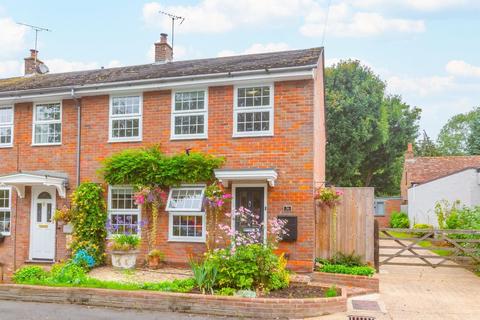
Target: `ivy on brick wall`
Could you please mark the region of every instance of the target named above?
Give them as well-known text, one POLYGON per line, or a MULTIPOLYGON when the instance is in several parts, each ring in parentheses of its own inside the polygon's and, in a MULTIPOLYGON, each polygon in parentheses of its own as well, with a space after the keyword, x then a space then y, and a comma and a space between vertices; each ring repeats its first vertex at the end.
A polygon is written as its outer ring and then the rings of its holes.
POLYGON ((223 158, 197 152, 182 153, 170 156, 166 155, 161 151, 159 146, 154 146, 143 149, 130 149, 124 150, 104 160, 103 167, 100 171, 107 183, 111 185, 120 185, 125 184, 139 186, 153 186, 166 187, 177 186, 183 183, 189 183, 208 182, 214 180, 214 174, 213 170, 219 168, 224 162, 223 158))
POLYGON ((71 194, 71 219, 70 221, 73 225, 73 238, 70 248, 74 256, 78 250, 85 249, 95 260, 95 264, 100 265, 104 263, 105 257, 105 240, 107 235, 106 224, 107 215, 106 206, 104 199, 102 187, 96 183, 86 182, 79 185, 75 191, 71 194))

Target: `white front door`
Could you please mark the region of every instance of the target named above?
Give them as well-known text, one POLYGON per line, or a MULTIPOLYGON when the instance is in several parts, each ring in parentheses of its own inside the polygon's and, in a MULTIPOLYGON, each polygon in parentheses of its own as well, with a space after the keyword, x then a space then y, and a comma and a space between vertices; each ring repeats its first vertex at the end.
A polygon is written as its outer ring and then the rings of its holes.
POLYGON ((55 239, 56 231, 53 216, 56 206, 55 196, 56 192, 55 188, 45 187, 32 187, 32 201, 30 231, 30 260, 54 260, 55 256, 55 239))

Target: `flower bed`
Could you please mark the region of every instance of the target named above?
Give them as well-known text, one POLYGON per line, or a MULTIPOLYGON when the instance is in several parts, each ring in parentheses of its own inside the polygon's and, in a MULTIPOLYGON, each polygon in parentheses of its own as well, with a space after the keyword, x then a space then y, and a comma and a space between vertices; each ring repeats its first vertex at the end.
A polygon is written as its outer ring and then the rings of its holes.
POLYGON ((282 319, 316 317, 332 313, 346 311, 347 305, 346 291, 339 287, 340 296, 331 298, 282 299, 278 298, 247 298, 224 296, 148 291, 132 291, 110 290, 87 288, 69 288, 6 284, 8 285, 0 285, 0 299, 39 302, 78 304, 93 306, 127 308, 163 312, 170 311, 231 317, 246 317, 267 319, 278 318, 282 319))
POLYGON ((364 293, 374 293, 379 292, 379 279, 376 277, 353 275, 334 273, 314 272, 311 277, 311 282, 334 284, 338 286, 351 287, 361 288, 366 289, 364 293))

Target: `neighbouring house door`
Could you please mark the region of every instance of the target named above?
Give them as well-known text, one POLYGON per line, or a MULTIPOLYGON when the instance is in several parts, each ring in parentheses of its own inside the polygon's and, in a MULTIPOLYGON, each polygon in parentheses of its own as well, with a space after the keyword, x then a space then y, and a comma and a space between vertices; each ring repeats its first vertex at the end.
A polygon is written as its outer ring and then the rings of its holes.
POLYGON ((54 260, 55 256, 55 224, 53 217, 56 205, 55 196, 56 192, 55 188, 39 187, 32 187, 32 200, 30 232, 30 260, 54 260))
POLYGON ((265 191, 264 187, 236 187, 235 194, 235 207, 237 210, 241 207, 245 208, 252 212, 254 216, 259 217, 256 220, 258 224, 255 224, 252 218, 242 221, 241 217, 236 217, 235 224, 235 230, 241 232, 253 232, 257 230, 261 232, 263 239, 263 228, 259 229, 255 226, 263 222, 265 218, 264 216, 265 214, 265 191))

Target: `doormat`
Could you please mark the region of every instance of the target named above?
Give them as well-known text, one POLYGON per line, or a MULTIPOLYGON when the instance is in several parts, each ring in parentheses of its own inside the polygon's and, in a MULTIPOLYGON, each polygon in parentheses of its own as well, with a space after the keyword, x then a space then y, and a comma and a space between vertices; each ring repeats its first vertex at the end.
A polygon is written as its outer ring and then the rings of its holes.
POLYGON ((376 301, 364 300, 352 300, 352 305, 355 310, 362 310, 377 311, 381 311, 380 307, 376 301))

